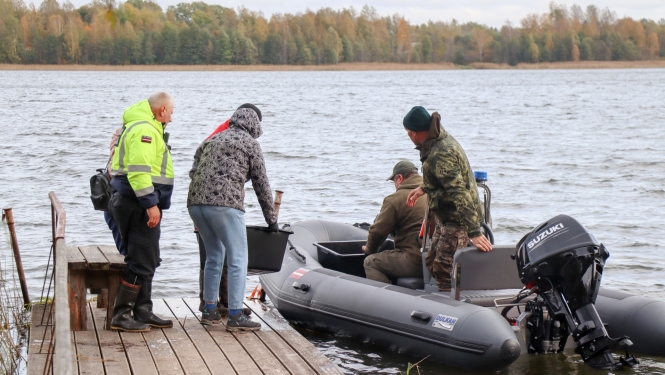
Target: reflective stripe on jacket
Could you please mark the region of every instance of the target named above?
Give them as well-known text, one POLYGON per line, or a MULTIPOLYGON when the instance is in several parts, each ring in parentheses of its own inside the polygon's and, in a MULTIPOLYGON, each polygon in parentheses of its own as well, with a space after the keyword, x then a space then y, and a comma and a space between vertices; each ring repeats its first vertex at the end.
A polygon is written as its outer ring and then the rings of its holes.
POLYGON ((163 139, 163 125, 155 119, 147 100, 145 100, 129 107, 123 114, 123 123, 126 124, 116 146, 112 164, 112 172, 113 177, 111 184, 115 189, 124 195, 137 198, 143 207, 147 208, 157 205, 162 209, 169 209, 173 188, 174 174, 171 155, 163 139))

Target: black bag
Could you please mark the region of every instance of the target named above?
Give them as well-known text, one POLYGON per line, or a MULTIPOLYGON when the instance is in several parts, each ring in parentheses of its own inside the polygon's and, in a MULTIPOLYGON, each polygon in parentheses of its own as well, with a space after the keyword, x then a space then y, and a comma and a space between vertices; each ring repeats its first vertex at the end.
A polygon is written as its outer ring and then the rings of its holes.
POLYGON ((108 211, 109 207, 109 202, 111 199, 111 178, 105 168, 101 169, 98 169, 96 173, 90 178, 90 199, 95 210, 100 211, 108 211))
POLYGON ((110 182, 111 178, 108 173, 106 168, 101 169, 97 169, 97 173, 90 178, 90 187, 91 193, 90 197, 95 210, 107 212, 111 194, 111 187, 110 182))

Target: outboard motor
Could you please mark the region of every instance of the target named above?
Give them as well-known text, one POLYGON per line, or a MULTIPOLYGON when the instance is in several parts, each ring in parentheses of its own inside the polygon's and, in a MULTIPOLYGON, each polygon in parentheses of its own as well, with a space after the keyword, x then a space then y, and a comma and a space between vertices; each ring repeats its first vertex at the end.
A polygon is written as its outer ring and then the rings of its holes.
POLYGON ((568 215, 559 215, 543 223, 519 241, 517 248, 516 260, 520 279, 531 293, 536 293, 537 297, 526 304, 526 313, 521 314, 527 321, 524 327, 528 331, 530 339, 528 345, 530 353, 542 353, 562 351, 570 334, 577 344, 576 353, 580 354, 585 362, 594 367, 610 369, 618 367, 622 364, 632 366, 640 362, 628 354, 627 348, 632 344, 626 336, 614 339, 609 337, 594 305, 599 290, 603 269, 609 253, 583 225, 568 215), (624 346, 626 350, 626 358, 621 357, 618 364, 610 351, 618 345, 624 346))

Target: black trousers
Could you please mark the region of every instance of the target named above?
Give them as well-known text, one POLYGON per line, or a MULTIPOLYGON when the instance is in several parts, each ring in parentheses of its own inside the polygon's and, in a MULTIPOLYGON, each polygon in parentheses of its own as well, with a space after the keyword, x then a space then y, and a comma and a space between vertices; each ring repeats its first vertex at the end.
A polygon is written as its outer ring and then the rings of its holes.
MULTIPOLYGON (((197 241, 199 246, 200 262, 200 270, 199 281, 200 291, 199 295, 201 302, 203 299, 203 278, 206 260, 207 255, 205 246, 203 241, 197 230, 195 232, 197 237, 197 241)), ((223 306, 228 308, 228 270, 226 260, 223 267, 222 274, 220 279, 219 296, 219 301, 223 306)))
POLYGON ((112 195, 110 205, 111 213, 117 225, 127 252, 125 259, 127 267, 123 275, 125 281, 132 284, 142 285, 152 279, 156 269, 161 263, 159 244, 161 229, 159 224, 153 228, 149 228, 147 224, 149 219, 146 211, 136 198, 125 196, 116 192, 112 195))

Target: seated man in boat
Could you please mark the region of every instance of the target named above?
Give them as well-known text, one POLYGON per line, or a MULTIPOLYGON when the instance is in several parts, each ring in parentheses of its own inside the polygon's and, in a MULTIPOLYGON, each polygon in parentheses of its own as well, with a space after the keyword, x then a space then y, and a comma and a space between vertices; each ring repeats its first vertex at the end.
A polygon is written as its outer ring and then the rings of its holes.
POLYGON ((475 179, 466 155, 459 143, 448 133, 443 128, 440 123, 440 116, 436 111, 431 115, 422 106, 416 106, 403 118, 403 125, 409 137, 420 152, 420 159, 423 164, 423 183, 408 194, 407 203, 409 207, 417 207, 421 196, 428 194, 430 210, 437 219, 431 247, 425 261, 428 270, 434 277, 440 291, 449 291, 451 287, 451 271, 455 252, 459 249, 465 247, 470 243, 481 251, 492 251, 492 244, 481 234, 481 225, 483 217, 475 179))
POLYGON ((426 208, 427 200, 423 199, 418 200, 414 208, 409 208, 406 203, 409 192, 422 184, 423 178, 418 174, 416 166, 411 161, 400 161, 393 169, 393 173, 387 180, 393 181, 396 191, 384 199, 380 212, 369 229, 367 245, 363 247, 363 251, 369 255, 364 262, 366 277, 370 279, 390 283, 390 278, 422 278, 422 261, 420 249, 419 234, 426 208), (395 244, 395 250, 389 250, 377 253, 379 249, 386 239, 388 234, 392 234, 395 244))

